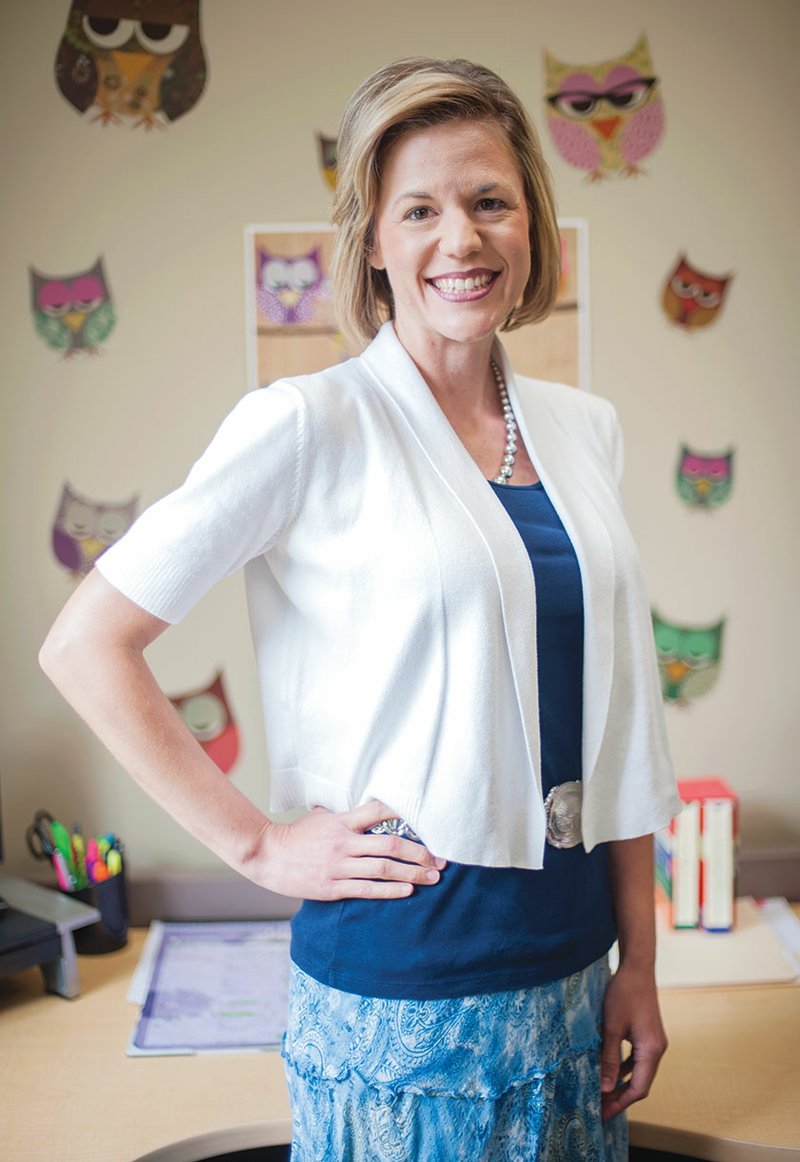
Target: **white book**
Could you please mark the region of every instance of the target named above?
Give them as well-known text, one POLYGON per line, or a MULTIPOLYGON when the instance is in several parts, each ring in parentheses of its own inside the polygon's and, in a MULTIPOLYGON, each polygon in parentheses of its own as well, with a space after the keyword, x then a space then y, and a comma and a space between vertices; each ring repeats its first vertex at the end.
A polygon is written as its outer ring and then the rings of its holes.
POLYGON ((703 804, 701 921, 703 929, 715 931, 726 931, 732 928, 734 921, 734 892, 735 804, 732 799, 706 799, 703 804))
POLYGON ((696 927, 699 922, 700 882, 700 803, 696 800, 685 803, 682 811, 675 821, 673 839, 672 925, 676 928, 696 927))

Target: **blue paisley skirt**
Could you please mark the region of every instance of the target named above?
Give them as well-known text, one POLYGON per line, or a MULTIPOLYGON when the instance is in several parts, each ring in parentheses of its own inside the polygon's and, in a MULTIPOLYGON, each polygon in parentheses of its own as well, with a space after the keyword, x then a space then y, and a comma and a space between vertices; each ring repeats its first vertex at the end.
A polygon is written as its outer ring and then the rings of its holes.
POLYGON ((289 1019, 283 1049, 293 1114, 292 1162, 593 1162, 623 1162, 628 1158, 627 1125, 624 1114, 603 1123, 600 1114, 600 1023, 608 972, 606 958, 560 981, 533 988, 430 1001, 369 998, 324 986, 293 965, 289 1019))

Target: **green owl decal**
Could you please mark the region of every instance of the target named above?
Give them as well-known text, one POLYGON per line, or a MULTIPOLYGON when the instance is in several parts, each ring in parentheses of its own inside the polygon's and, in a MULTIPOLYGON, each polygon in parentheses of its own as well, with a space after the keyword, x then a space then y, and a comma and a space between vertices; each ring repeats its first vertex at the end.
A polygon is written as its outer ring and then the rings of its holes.
POLYGON ((61 352, 66 359, 80 353, 96 354, 113 329, 116 320, 108 282, 101 257, 88 270, 68 275, 50 276, 29 267, 31 304, 36 332, 49 348, 61 352))
POLYGON ((680 451, 676 472, 676 486, 679 497, 690 507, 709 511, 720 506, 729 499, 733 484, 733 469, 734 449, 715 454, 699 452, 683 445, 680 451))
POLYGON ((682 626, 665 621, 653 609, 652 616, 659 669, 661 677, 663 697, 665 701, 684 705, 710 691, 716 683, 720 670, 724 619, 713 625, 705 627, 682 626))

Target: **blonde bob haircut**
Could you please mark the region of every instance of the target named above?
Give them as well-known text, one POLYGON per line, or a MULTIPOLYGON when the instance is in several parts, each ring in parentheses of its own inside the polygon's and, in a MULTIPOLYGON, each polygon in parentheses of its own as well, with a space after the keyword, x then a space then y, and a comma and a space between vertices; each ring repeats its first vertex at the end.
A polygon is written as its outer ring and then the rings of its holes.
POLYGON ((520 302, 503 322, 501 330, 509 330, 546 318, 555 303, 561 264, 561 249, 549 172, 536 131, 519 99, 499 76, 483 66, 461 59, 447 60, 413 57, 390 64, 367 78, 353 94, 344 112, 338 139, 337 179, 332 219, 336 227, 331 272, 338 323, 347 338, 363 347, 394 312, 391 291, 385 272, 373 268, 369 261, 375 212, 379 198, 382 162, 391 146, 406 133, 458 120, 485 121, 500 125, 518 165, 525 189, 530 225, 531 272, 520 302))

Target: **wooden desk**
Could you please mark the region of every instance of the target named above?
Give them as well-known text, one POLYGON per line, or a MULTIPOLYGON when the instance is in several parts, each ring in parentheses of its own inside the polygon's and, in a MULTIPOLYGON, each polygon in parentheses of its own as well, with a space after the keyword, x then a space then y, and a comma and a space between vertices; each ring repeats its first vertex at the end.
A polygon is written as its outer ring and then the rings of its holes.
MULTIPOLYGON (((133 1162, 152 1151, 160 1162, 190 1162, 228 1151, 289 1141, 290 1111, 278 1053, 127 1059, 125 1050, 137 1010, 124 999, 145 935, 135 930, 126 949, 97 958, 80 957, 81 996, 71 1001, 43 994, 41 976, 33 969, 0 980, 0 1126, 3 1162, 27 1162, 45 1148, 62 1162, 133 1162)), ((690 1153, 713 1162, 786 1162, 800 1158, 800 987, 776 987, 666 991, 661 998, 671 1045, 650 1098, 631 1112, 631 1141, 639 1146, 690 1153)))
POLYGON ((79 957, 81 995, 72 1001, 43 993, 41 975, 34 969, 0 979, 0 1151, 1 1162, 30 1162, 44 1152, 61 1162, 131 1162, 153 1150, 200 1135, 208 1147, 168 1153, 173 1162, 186 1162, 236 1149, 289 1142, 291 1120, 280 1055, 276 1052, 152 1058, 127 1058, 125 1049, 139 1010, 124 999, 145 938, 144 930, 136 930, 125 949, 97 957, 79 957))

